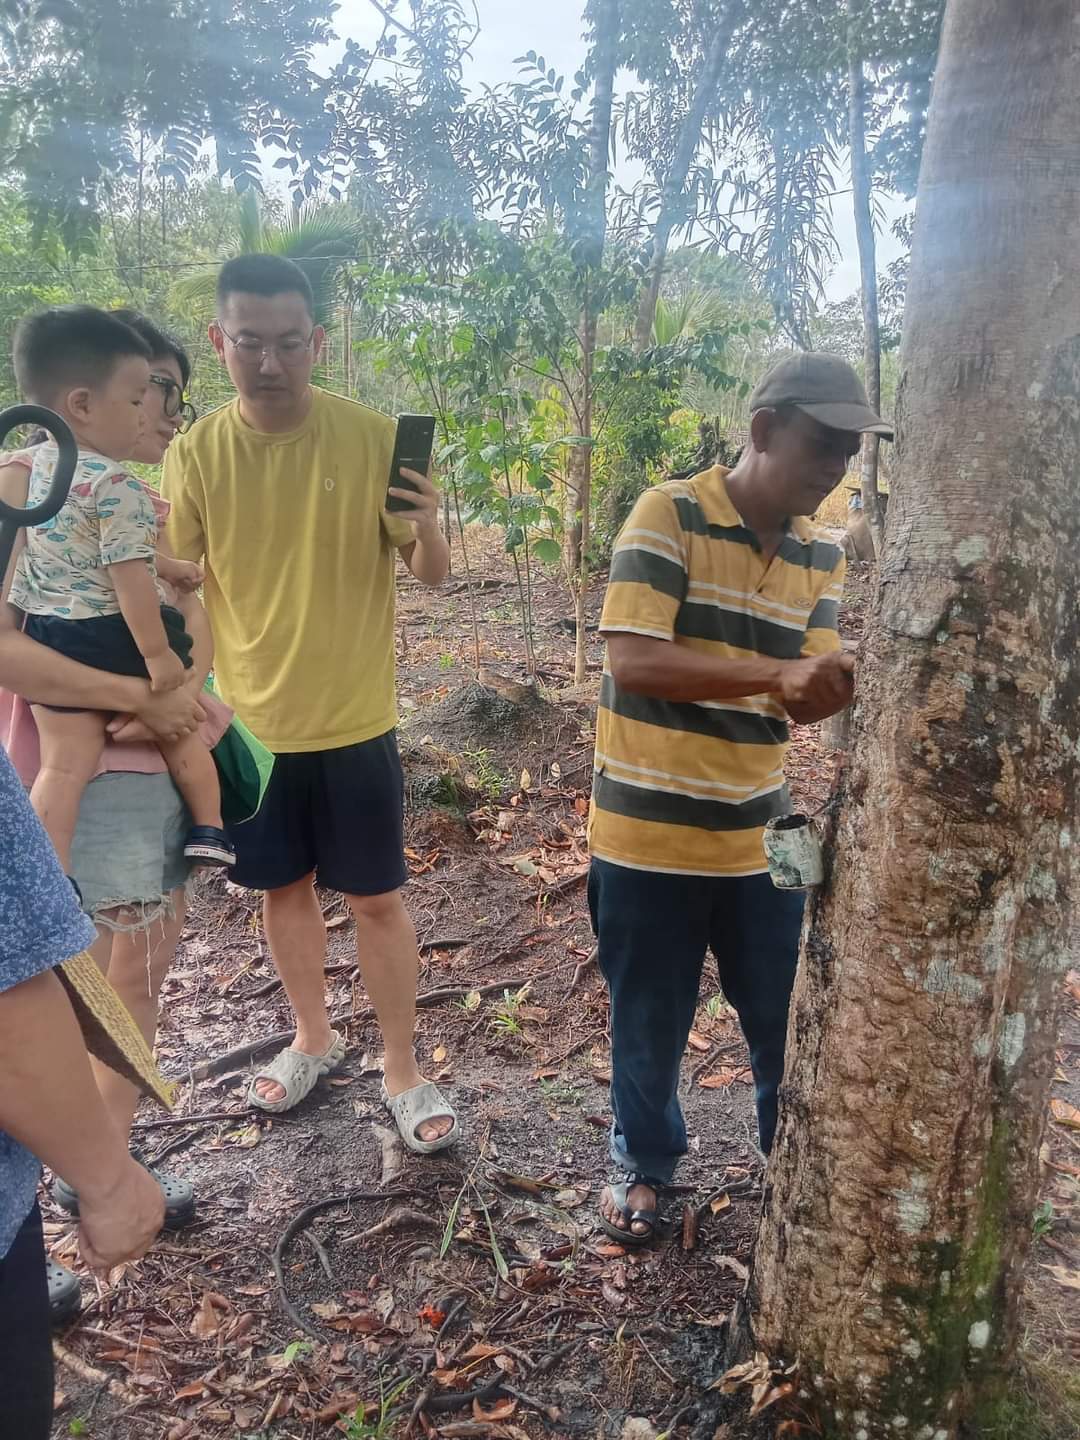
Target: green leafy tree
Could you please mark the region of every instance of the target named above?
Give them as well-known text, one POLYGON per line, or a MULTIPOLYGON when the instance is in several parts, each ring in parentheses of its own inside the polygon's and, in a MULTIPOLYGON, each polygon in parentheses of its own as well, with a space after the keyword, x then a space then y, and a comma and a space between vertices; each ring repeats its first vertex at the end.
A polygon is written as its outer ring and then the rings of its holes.
POLYGON ((8 0, 0 15, 0 168, 20 183, 37 226, 55 222, 71 247, 85 246, 101 219, 104 192, 110 178, 135 174, 150 156, 161 176, 182 180, 196 171, 204 145, 212 145, 217 172, 243 189, 260 186, 258 141, 291 147, 294 153, 324 153, 330 144, 332 121, 325 108, 325 84, 313 69, 313 51, 333 36, 328 23, 334 6, 323 0, 100 0, 8 0))

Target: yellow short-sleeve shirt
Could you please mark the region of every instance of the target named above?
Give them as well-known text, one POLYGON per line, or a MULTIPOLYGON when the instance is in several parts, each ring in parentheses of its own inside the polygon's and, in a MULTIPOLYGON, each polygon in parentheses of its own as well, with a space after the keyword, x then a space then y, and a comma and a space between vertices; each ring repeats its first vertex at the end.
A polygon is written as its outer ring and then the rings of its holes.
POLYGON ((274 752, 300 752, 343 747, 381 735, 396 725, 394 630, 396 548, 413 540, 411 525, 383 511, 396 428, 393 419, 339 396, 314 388, 309 414, 299 428, 279 435, 256 432, 241 420, 237 400, 203 418, 170 445, 163 476, 163 493, 172 505, 166 532, 176 556, 206 565, 205 601, 215 641, 215 682, 223 697, 264 744, 274 752))
MULTIPOLYGON (((788 740, 787 712, 774 695, 756 695, 720 701, 674 702, 620 690, 606 662, 600 690, 589 837, 593 856, 632 868, 695 875, 749 875, 767 870, 762 841, 764 823, 790 809, 782 764, 788 740)), ((616 541, 600 626, 605 636, 623 632, 661 639, 722 661, 763 656, 787 661, 839 649, 837 614, 845 572, 844 551, 802 517, 793 518, 775 556, 766 562, 752 532, 744 526, 726 490, 726 469, 715 466, 688 479, 668 482, 642 494, 616 541)))

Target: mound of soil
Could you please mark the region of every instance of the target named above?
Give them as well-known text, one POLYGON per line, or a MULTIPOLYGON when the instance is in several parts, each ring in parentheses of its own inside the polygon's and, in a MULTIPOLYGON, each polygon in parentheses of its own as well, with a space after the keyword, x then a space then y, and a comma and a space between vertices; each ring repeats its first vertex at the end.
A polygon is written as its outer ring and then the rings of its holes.
POLYGON ((556 763, 564 775, 586 767, 592 740, 582 729, 585 714, 576 707, 553 703, 531 688, 517 684, 498 688, 471 680, 436 703, 414 712, 404 724, 400 736, 410 809, 418 809, 434 804, 465 806, 480 798, 491 800, 517 787, 523 769, 538 783, 556 763))

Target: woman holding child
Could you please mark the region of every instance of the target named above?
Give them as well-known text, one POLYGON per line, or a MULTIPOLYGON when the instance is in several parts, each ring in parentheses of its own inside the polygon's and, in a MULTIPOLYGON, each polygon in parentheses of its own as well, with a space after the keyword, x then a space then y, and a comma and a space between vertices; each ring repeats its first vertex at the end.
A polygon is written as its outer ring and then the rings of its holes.
MULTIPOLYGON (((90 781, 81 789, 68 869, 99 932, 92 952, 151 1044, 157 1027, 159 989, 172 961, 184 921, 185 887, 192 857, 184 848, 207 838, 190 834, 188 810, 169 773, 167 758, 143 723, 120 717, 110 722, 103 750, 97 741, 90 781)), ((149 380, 140 398, 142 424, 128 454, 108 458, 158 464, 175 434, 192 423, 194 412, 183 396, 191 370, 184 348, 140 315, 122 310, 113 316, 133 331, 148 353, 149 380)), ((181 616, 188 663, 178 679, 198 695, 211 665, 212 646, 206 618, 190 584, 167 596, 181 616)), ((0 735, 25 784, 32 784, 39 771, 39 738, 27 703, 0 691, 0 735)), ((106 1110, 121 1133, 128 1136, 138 1100, 134 1086, 111 1070, 92 1062, 106 1110)), ((177 1228, 193 1218, 195 1201, 191 1184, 175 1176, 157 1174, 164 1194, 166 1228, 177 1228)), ((78 1309, 79 1289, 75 1275, 50 1261, 50 1297, 55 1319, 78 1309)), ((200 696, 206 718, 199 737, 202 751, 219 741, 229 722, 229 711, 208 696, 200 696)), ((52 1194, 63 1208, 78 1214, 78 1195, 60 1179, 52 1194)), ((7 605, 0 607, 0 625, 16 623, 7 605)), ((98 668, 110 670, 109 657, 102 657, 98 668)), ((159 570, 172 574, 167 557, 159 570)), ((77 656, 87 665, 95 662, 86 654, 77 656)))

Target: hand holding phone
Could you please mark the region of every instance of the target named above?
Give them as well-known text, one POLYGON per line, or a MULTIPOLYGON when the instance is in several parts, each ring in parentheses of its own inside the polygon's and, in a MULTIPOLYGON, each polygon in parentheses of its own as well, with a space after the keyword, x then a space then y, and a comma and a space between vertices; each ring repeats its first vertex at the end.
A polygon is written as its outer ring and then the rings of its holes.
MULTIPOLYGON (((416 484, 399 473, 403 467, 424 474, 428 473, 432 456, 436 418, 428 415, 404 414, 398 417, 395 443, 388 481, 388 488, 417 491, 416 484)), ((388 494, 386 501, 386 510, 391 513, 409 513, 413 508, 406 498, 388 494)))

